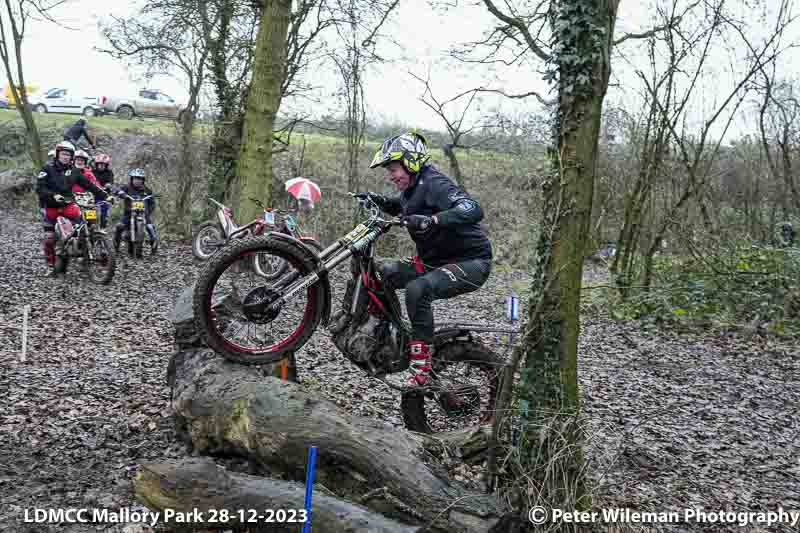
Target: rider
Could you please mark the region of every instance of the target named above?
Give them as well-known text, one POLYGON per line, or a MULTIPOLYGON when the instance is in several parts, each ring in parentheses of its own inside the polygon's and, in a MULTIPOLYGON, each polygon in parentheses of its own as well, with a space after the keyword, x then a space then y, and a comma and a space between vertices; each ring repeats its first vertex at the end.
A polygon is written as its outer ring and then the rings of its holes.
MULTIPOLYGON (((94 158, 93 172, 101 187, 112 193, 114 179, 114 174, 111 168, 111 157, 105 154, 99 154, 94 158)), ((104 229, 107 225, 110 208, 108 204, 104 203, 100 205, 100 227, 104 229)))
MULTIPOLYGON (((73 159, 73 165, 76 170, 78 170, 97 187, 101 187, 100 183, 92 171, 88 164, 90 157, 88 153, 80 149, 75 152, 73 159)), ((72 186, 72 192, 83 192, 84 190, 78 183, 72 186)))
POLYGON ((48 264, 52 265, 55 260, 55 246, 56 242, 54 230, 57 217, 62 215, 75 223, 82 215, 77 205, 70 201, 73 186, 77 184, 106 200, 110 195, 93 183, 80 172, 75 170, 72 165, 75 149, 74 145, 67 141, 62 141, 55 146, 55 160, 43 166, 37 177, 36 191, 39 196, 41 207, 44 211, 43 216, 43 223, 45 234, 43 242, 43 250, 48 264))
MULTIPOLYGON (((116 193, 119 196, 124 193, 134 198, 142 198, 153 194, 152 190, 145 186, 146 174, 144 170, 140 168, 134 168, 128 172, 129 180, 129 184, 121 186, 116 193)), ((158 246, 158 235, 154 225, 151 220, 151 216, 157 206, 152 196, 145 201, 146 230, 150 239, 151 253, 156 253, 158 246)), ((125 198, 125 202, 124 213, 120 221, 115 228, 114 243, 115 248, 118 252, 121 242, 122 234, 130 224, 130 220, 132 204, 130 198, 125 198)))
POLYGON ((91 132, 85 119, 81 118, 67 129, 64 134, 64 140, 68 141, 77 146, 81 138, 84 137, 92 148, 96 150, 96 144, 94 140, 94 136, 91 132))
POLYGON ((384 212, 394 216, 400 215, 417 249, 417 256, 384 264, 381 269, 382 278, 389 288, 393 290, 405 288, 406 305, 412 326, 412 338, 408 346, 410 377, 404 382, 408 385, 425 385, 429 382, 434 336, 434 320, 431 305, 434 300, 450 298, 476 290, 484 284, 491 273, 492 247, 486 233, 479 223, 484 215, 480 205, 430 162, 424 136, 411 132, 387 138, 374 157, 369 168, 384 167, 389 178, 401 195, 391 198, 369 192, 358 196, 374 201, 384 212))
POLYGON ((795 231, 791 222, 786 221, 779 224, 778 227, 778 234, 777 239, 779 247, 791 247, 794 245, 795 235, 795 231))

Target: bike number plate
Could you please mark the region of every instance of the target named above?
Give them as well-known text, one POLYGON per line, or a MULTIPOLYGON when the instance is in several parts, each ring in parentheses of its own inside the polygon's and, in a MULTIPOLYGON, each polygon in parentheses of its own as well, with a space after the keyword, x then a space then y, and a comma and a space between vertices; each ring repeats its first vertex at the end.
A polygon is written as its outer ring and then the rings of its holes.
POLYGON ((369 228, 363 224, 359 224, 359 225, 346 235, 343 239, 346 243, 354 242, 359 239, 365 235, 369 232, 369 228))
POLYGON ((136 201, 132 203, 133 210, 134 209, 143 209, 146 207, 145 206, 144 202, 138 201, 136 201))
POLYGON ((275 225, 275 217, 273 212, 266 212, 266 210, 263 214, 263 219, 265 223, 271 225, 275 225))
POLYGON ((97 218, 97 214, 96 210, 92 209, 93 210, 85 210, 83 213, 85 220, 96 220, 97 218))

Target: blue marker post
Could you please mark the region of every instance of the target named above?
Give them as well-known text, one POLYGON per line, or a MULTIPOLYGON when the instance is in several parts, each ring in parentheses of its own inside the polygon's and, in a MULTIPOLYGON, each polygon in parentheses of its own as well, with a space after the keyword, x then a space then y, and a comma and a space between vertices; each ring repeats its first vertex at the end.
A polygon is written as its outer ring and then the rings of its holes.
POLYGON ((316 463, 317 447, 315 446, 311 446, 308 452, 306 478, 305 507, 307 519, 303 526, 302 533, 310 533, 311 529, 312 509, 312 496, 316 463))
MULTIPOLYGON (((519 320, 519 299, 517 294, 513 291, 506 299, 506 317, 512 325, 519 320)), ((509 333, 509 345, 513 344, 513 333, 509 333)))
MULTIPOLYGON (((506 299, 506 317, 512 326, 519 320, 519 299, 517 293, 513 291, 506 299)), ((517 445, 518 438, 520 430, 521 421, 519 417, 514 417, 516 418, 512 424, 512 433, 511 438, 513 447, 517 445)), ((512 384, 514 378, 512 369, 507 367, 506 374, 506 379, 512 380, 512 384)), ((508 339, 510 349, 513 349, 513 332, 509 332, 508 339)), ((527 416, 527 401, 523 409, 525 412, 522 416, 527 416)))

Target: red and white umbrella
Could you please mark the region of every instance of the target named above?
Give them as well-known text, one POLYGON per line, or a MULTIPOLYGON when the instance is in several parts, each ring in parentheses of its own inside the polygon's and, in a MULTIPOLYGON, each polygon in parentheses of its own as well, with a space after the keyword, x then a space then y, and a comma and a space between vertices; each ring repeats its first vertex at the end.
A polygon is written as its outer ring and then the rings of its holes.
POLYGON ((297 177, 289 180, 285 184, 285 190, 299 200, 305 199, 312 203, 319 201, 321 194, 319 186, 309 179, 301 177, 297 177))

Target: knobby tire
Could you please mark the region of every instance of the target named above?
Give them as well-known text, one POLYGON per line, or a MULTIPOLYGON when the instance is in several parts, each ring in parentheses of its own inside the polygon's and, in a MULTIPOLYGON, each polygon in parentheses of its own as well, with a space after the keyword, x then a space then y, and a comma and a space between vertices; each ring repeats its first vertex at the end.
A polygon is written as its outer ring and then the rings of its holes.
POLYGON ((289 258, 293 266, 304 276, 314 271, 315 264, 297 251, 292 244, 265 236, 237 240, 212 256, 202 269, 196 282, 193 294, 193 307, 196 329, 204 335, 208 346, 227 359, 236 363, 248 365, 259 365, 277 362, 303 346, 317 329, 322 317, 323 301, 327 296, 321 283, 316 283, 307 288, 308 304, 311 308, 304 320, 301 332, 289 343, 277 349, 260 351, 254 350, 238 350, 236 346, 224 339, 214 325, 211 305, 214 287, 219 278, 234 262, 244 259, 249 254, 276 252, 285 258, 289 258))

